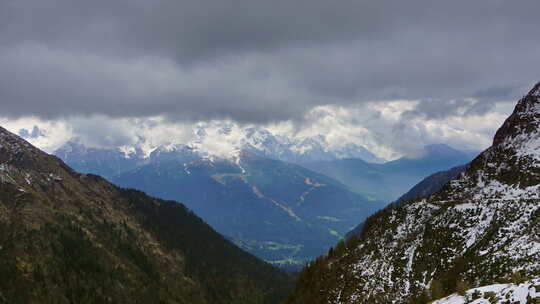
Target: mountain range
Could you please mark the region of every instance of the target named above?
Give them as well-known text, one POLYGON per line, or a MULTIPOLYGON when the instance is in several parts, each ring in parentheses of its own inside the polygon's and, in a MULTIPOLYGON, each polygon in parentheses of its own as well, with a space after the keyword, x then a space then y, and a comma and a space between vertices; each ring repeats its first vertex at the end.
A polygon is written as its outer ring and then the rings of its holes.
POLYGON ((290 281, 289 277, 272 266, 239 248, 214 230, 180 203, 153 198, 135 190, 118 188, 99 176, 79 173, 71 169, 55 156, 48 155, 17 136, 0 127, 0 303, 277 303, 286 294, 290 281))
POLYGON ((480 152, 458 150, 444 144, 426 145, 422 154, 415 158, 405 157, 389 162, 378 164, 369 163, 359 159, 339 159, 335 160, 301 163, 305 167, 338 180, 342 182, 352 190, 385 202, 393 202, 423 179, 436 172, 447 170, 452 167, 466 165, 480 152))
POLYGON ((245 138, 242 142, 241 148, 264 157, 295 163, 302 163, 318 161, 327 161, 348 158, 358 158, 370 163, 383 163, 385 160, 375 155, 364 147, 353 143, 348 143, 336 148, 331 148, 325 136, 319 134, 318 136, 299 138, 292 138, 281 136, 277 136, 268 131, 263 128, 256 128, 252 127, 245 130, 245 138))
MULTIPOLYGON (((540 277, 540 82, 528 94, 519 101, 513 113, 496 133, 492 146, 476 157, 458 177, 444 185, 440 190, 428 197, 391 205, 367 219, 360 233, 347 242, 341 242, 326 255, 314 261, 300 274, 295 291, 286 303, 424 303, 455 293, 464 295, 472 287, 511 282, 518 283, 540 277)), ((528 299, 517 303, 536 303, 539 297, 528 299)), ((506 299, 490 299, 489 303, 510 302, 506 299)), ((462 303, 450 300, 437 303, 462 303)), ((473 303, 486 303, 479 300, 473 303)))
POLYGON ((234 159, 242 152, 250 152, 262 157, 294 163, 303 163, 319 161, 328 161, 346 158, 356 158, 372 163, 381 163, 385 161, 376 156, 365 148, 352 142, 332 149, 323 135, 297 138, 276 135, 261 127, 240 128, 233 124, 219 124, 217 125, 200 126, 194 130, 193 138, 186 142, 178 143, 174 142, 152 146, 143 140, 138 144, 109 147, 95 147, 86 145, 82 139, 75 137, 64 144, 53 153, 71 165, 74 169, 84 172, 91 172, 109 178, 124 172, 149 163, 167 160, 186 161, 217 158, 234 159))
POLYGON ((385 205, 348 190, 347 187, 337 181, 294 164, 261 157, 249 152, 243 152, 233 161, 224 159, 184 161, 168 160, 154 162, 113 177, 112 181, 121 186, 136 188, 161 198, 181 201, 221 233, 227 236, 239 246, 263 259, 284 267, 299 267, 313 258, 325 252, 359 222, 385 205))
MULTIPOLYGON (((247 135, 242 145, 243 149, 222 157, 201 151, 200 146, 210 131, 201 127, 196 132, 199 140, 188 144, 163 145, 145 152, 141 147, 132 148, 120 147, 110 149, 88 148, 82 142, 75 140, 69 142, 54 153, 79 171, 105 176, 118 185, 142 190, 157 197, 181 201, 221 233, 233 240, 237 245, 259 257, 283 267, 298 268, 308 261, 326 251, 368 216, 384 206, 383 200, 388 202, 399 194, 403 194, 411 185, 437 170, 468 162, 472 157, 470 153, 459 151, 444 145, 427 146, 425 155, 417 159, 405 158, 382 164, 368 163, 358 158, 338 159, 343 156, 354 156, 355 153, 327 155, 321 144, 323 139, 305 139, 296 145, 311 146, 300 155, 290 146, 283 145, 286 141, 261 128, 250 128, 245 130, 247 135), (296 162, 283 162, 280 158, 296 162)), ((226 126, 221 126, 216 132, 225 136, 233 132, 226 126)), ((353 146, 350 151, 360 151, 353 146)))

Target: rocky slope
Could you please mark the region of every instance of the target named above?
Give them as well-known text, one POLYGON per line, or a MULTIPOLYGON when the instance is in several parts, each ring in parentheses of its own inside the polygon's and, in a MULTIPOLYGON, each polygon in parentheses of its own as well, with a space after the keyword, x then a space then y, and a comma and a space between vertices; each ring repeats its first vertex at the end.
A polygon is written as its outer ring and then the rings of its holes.
MULTIPOLYGON (((411 200, 428 197, 441 189, 445 184, 458 177, 467 167, 466 165, 454 167, 448 170, 438 172, 431 175, 427 177, 413 187, 406 193, 392 204, 399 204, 411 200)), ((353 229, 346 234, 346 238, 349 239, 355 236, 361 232, 365 223, 362 222, 353 229)))
POLYGON ((118 188, 98 176, 81 174, 70 169, 60 160, 41 151, 0 127, 0 303, 276 303, 286 291, 289 278, 268 264, 241 250, 212 229, 180 203, 155 199, 137 191, 118 188))
POLYGON ((439 191, 430 197, 389 207, 368 219, 361 233, 347 244, 341 243, 326 257, 320 258, 307 267, 300 276, 296 290, 287 303, 424 303, 430 298, 437 298, 468 286, 482 286, 504 281, 513 276, 540 278, 540 82, 517 105, 513 113, 498 131, 494 139, 493 145, 476 158, 459 178, 448 183, 439 191))

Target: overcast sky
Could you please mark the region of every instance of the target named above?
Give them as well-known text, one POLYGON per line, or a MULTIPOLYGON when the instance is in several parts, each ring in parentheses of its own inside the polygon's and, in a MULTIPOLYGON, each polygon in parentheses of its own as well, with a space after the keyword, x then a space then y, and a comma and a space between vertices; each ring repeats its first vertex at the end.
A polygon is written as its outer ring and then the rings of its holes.
POLYGON ((412 146, 444 141, 460 148, 486 148, 496 129, 521 95, 540 79, 540 0, 419 1, 303 0, 229 0, 105 0, 83 1, 61 0, 0 0, 0 122, 11 130, 23 126, 31 132, 34 125, 40 126, 44 136, 35 136, 43 148, 52 149, 70 135, 102 139, 105 126, 118 128, 109 141, 110 145, 133 142, 134 131, 146 120, 161 121, 153 130, 155 137, 171 128, 185 128, 199 121, 228 120, 243 124, 273 125, 275 129, 284 130, 283 125, 293 125, 294 134, 332 132, 337 136, 345 131, 349 140, 362 143, 387 159, 414 150, 412 146))

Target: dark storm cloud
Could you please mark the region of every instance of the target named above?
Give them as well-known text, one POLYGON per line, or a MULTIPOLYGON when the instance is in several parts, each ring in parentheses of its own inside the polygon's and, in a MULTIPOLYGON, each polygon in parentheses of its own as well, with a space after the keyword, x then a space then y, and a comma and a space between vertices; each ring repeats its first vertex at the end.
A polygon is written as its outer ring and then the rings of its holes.
POLYGON ((50 118, 82 115, 103 114, 116 117, 144 117, 152 115, 165 115, 172 119, 194 119, 230 118, 246 122, 264 122, 301 118, 305 111, 316 105, 357 103, 369 100, 400 99, 420 99, 426 108, 417 110, 428 117, 487 112, 493 102, 515 98, 540 78, 540 41, 538 37, 540 3, 536 0, 512 1, 493 0, 471 1, 370 1, 284 0, 268 1, 236 0, 226 1, 204 0, 175 1, 171 0, 143 1, 0 0, 0 97, 3 115, 14 116, 35 115, 50 118), (481 100, 465 106, 470 112, 460 112, 469 96, 481 100))
POLYGON ((430 99, 423 99, 411 110, 405 111, 400 115, 405 120, 413 118, 438 119, 443 119, 449 116, 467 116, 472 115, 481 116, 487 113, 493 109, 498 98, 493 99, 454 99, 450 100, 430 99))

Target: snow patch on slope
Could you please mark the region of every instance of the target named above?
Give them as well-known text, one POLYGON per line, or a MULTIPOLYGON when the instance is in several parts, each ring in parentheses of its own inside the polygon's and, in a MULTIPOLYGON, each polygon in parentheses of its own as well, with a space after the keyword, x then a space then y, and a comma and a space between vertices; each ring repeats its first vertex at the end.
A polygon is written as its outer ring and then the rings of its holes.
POLYGON ((442 299, 433 302, 433 304, 491 304, 506 303, 525 304, 532 303, 531 299, 540 299, 540 279, 535 279, 518 285, 514 284, 497 284, 471 289, 466 292, 464 296, 454 294, 442 299), (474 297, 480 297, 475 299, 474 297))

